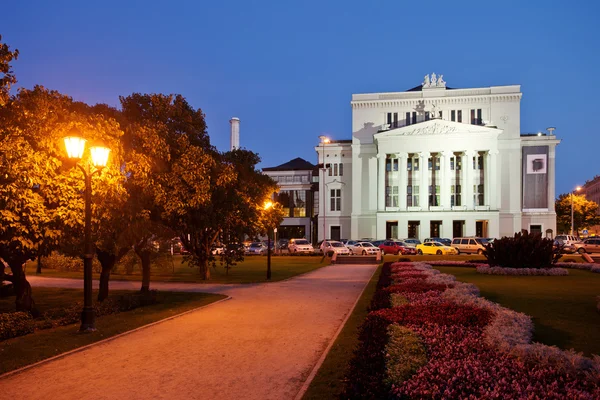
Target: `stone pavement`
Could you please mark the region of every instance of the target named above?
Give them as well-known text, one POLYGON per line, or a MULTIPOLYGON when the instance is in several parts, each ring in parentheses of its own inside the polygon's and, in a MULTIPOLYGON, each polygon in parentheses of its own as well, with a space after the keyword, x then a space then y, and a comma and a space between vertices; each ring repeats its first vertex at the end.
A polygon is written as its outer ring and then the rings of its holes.
MULTIPOLYGON (((217 285, 152 282, 150 287, 161 290, 194 291, 228 294, 232 299, 132 333, 29 369, 23 372, 0 379, 0 391, 6 399, 174 399, 293 399, 376 269, 377 265, 336 265, 322 268, 289 280, 264 284, 238 285, 217 285)), ((67 279, 30 277, 33 286, 81 287, 81 281, 67 279)), ((111 289, 138 289, 139 282, 111 282, 111 289)))

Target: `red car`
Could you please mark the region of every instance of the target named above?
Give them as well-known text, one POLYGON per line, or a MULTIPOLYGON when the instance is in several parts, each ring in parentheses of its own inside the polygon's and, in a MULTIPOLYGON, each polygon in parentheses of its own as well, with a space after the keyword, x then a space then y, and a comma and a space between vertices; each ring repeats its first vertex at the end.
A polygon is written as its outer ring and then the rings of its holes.
POLYGON ((404 242, 395 240, 386 240, 378 247, 382 250, 382 255, 387 254, 392 254, 396 255, 400 254, 405 255, 416 255, 417 253, 415 248, 407 246, 404 242))

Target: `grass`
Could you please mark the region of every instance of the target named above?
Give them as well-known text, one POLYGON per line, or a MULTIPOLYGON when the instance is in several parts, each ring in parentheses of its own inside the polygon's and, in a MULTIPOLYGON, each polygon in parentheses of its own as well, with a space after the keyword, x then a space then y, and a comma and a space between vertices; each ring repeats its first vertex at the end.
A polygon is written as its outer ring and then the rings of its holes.
MULTIPOLYGON (((0 342, 0 374, 10 371, 95 342, 120 334, 150 323, 158 321, 213 302, 226 296, 202 293, 159 292, 161 302, 153 305, 135 309, 127 312, 104 316, 96 319, 97 332, 82 334, 78 333, 79 324, 75 324, 51 329, 37 331, 34 333, 0 342)), ((71 304, 84 298, 82 290, 51 288, 35 288, 35 297, 37 306, 42 312, 51 309, 71 304)), ((0 313, 14 310, 14 297, 0 299, 0 313)), ((129 293, 125 291, 114 291, 112 295, 129 293)))
POLYGON ((600 315, 596 309, 596 296, 600 295, 600 275, 586 271, 569 269, 569 275, 557 277, 549 276, 499 276, 479 274, 473 269, 457 267, 435 267, 442 272, 453 275, 460 281, 472 283, 478 286, 483 296, 506 307, 530 315, 535 325, 534 341, 557 346, 563 349, 574 349, 587 355, 600 354, 599 334, 600 330, 600 315))
POLYGON ((339 397, 343 389, 344 383, 343 379, 346 374, 346 370, 353 355, 354 350, 358 344, 358 330, 368 314, 368 308, 374 295, 381 271, 381 265, 375 273, 365 289, 356 306, 336 340, 319 370, 303 397, 303 400, 332 399, 339 397))
MULTIPOLYGON (((216 268, 210 268, 211 277, 209 281, 202 280, 197 268, 192 268, 184 261, 182 256, 176 255, 173 259, 173 269, 169 271, 152 271, 151 281, 170 282, 215 283, 253 283, 266 281, 267 257, 263 256, 246 256, 245 260, 232 267, 227 275, 225 268, 217 262, 216 268)), ((272 281, 279 281, 323 267, 330 264, 329 259, 318 256, 273 256, 271 260, 272 281)), ((83 276, 83 272, 67 272, 50 269, 42 269, 41 277, 75 278, 80 280, 83 276)), ((138 268, 131 275, 111 273, 111 280, 141 281, 141 272, 138 268)), ((27 274, 35 276, 36 262, 29 262, 26 267, 27 274)), ((94 279, 99 279, 99 274, 94 274, 94 279)))

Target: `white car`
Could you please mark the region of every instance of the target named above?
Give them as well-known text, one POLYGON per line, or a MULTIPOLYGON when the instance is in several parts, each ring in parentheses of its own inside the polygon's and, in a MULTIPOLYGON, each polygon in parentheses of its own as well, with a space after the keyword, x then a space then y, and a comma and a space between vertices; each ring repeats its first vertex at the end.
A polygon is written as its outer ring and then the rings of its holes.
POLYGON ((288 246, 288 250, 291 255, 299 254, 303 253, 310 254, 314 253, 314 249, 308 240, 304 239, 290 239, 288 246))
POLYGON ((321 245, 321 250, 323 254, 328 255, 328 253, 332 251, 338 254, 339 255, 350 255, 351 251, 342 243, 338 241, 324 241, 321 245))
POLYGON ((364 255, 376 255, 380 253, 382 251, 377 247, 375 247, 372 243, 368 242, 358 242, 351 247, 351 250, 353 254, 364 255))

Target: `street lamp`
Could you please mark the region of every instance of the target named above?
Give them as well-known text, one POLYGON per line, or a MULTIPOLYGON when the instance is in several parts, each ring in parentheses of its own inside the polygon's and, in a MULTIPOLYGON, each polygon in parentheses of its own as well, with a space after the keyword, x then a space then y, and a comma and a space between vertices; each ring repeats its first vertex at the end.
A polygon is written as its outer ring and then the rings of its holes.
MULTIPOLYGON (((573 195, 573 190, 570 194, 571 204, 571 224, 570 235, 573 236, 574 234, 574 214, 573 195)), ((575 192, 579 192, 582 188, 579 186, 578 186, 575 188, 575 192)))
MULTIPOLYGON (((267 228, 267 248, 268 246, 267 253, 267 280, 271 280, 271 235, 270 237, 271 229, 270 222, 271 221, 267 220, 268 224, 269 224, 267 228)), ((264 210, 269 210, 273 205, 274 204, 270 201, 266 201, 264 205, 264 210)))
POLYGON ((327 167, 326 169, 325 164, 325 157, 324 148, 325 144, 330 143, 330 139, 326 136, 322 135, 319 138, 321 142, 322 153, 322 163, 323 167, 320 169, 323 171, 322 184, 323 191, 322 192, 321 201, 323 205, 323 241, 327 240, 326 235, 326 206, 325 183, 325 179, 327 167))
POLYGON ((93 175, 99 172, 102 168, 106 166, 110 149, 100 146, 96 146, 90 147, 90 154, 91 162, 79 163, 83 156, 86 140, 82 138, 74 136, 64 137, 65 145, 68 157, 76 162, 76 166, 83 172, 85 181, 85 212, 84 245, 84 306, 82 311, 81 320, 80 332, 95 331, 95 317, 92 302, 92 261, 94 256, 95 250, 91 240, 91 179, 93 175))

